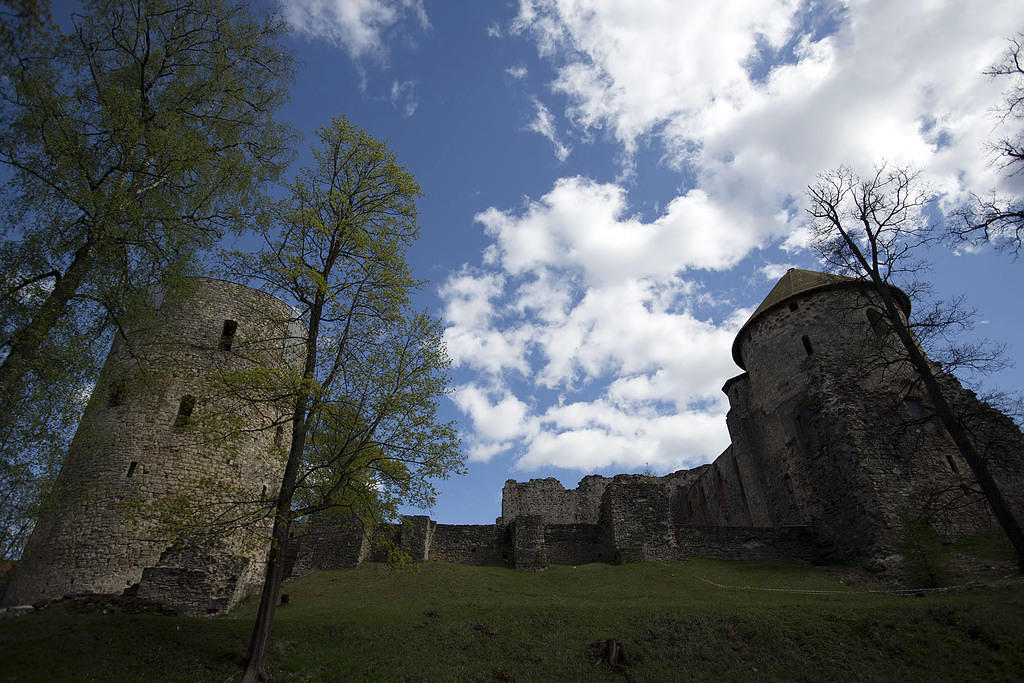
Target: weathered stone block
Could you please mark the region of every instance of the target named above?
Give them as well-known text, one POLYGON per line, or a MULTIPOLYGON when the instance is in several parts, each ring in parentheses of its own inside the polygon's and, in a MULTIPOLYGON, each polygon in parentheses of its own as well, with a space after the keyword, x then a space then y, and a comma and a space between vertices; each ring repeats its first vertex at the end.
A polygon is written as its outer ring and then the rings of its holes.
POLYGON ((435 524, 428 516, 417 515, 415 516, 402 516, 401 533, 401 549, 409 555, 414 562, 422 562, 429 559, 430 549, 435 524))
POLYGON ((513 539, 514 565, 517 570, 542 570, 548 568, 548 560, 545 543, 544 526, 544 518, 540 516, 523 515, 516 518, 512 529, 513 539))

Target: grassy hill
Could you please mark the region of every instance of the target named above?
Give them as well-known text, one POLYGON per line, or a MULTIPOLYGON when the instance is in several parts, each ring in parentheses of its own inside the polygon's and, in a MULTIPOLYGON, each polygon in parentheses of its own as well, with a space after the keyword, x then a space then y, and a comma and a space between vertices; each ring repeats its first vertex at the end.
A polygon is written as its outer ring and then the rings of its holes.
MULTIPOLYGON (((504 568, 429 563, 400 570, 370 563, 353 570, 317 573, 285 584, 290 601, 277 612, 269 663, 276 680, 312 681, 371 680, 902 680, 1019 681, 1024 670, 1024 583, 1014 578, 987 587, 903 594, 876 593, 836 571, 779 563, 695 560, 683 563, 557 566, 540 573, 515 572, 504 568), (618 642, 624 655, 617 668, 605 662, 609 639, 618 642)), ((0 681, 238 681, 239 665, 257 604, 253 598, 226 616, 207 619, 76 611, 67 602, 21 617, 0 620, 0 681)))

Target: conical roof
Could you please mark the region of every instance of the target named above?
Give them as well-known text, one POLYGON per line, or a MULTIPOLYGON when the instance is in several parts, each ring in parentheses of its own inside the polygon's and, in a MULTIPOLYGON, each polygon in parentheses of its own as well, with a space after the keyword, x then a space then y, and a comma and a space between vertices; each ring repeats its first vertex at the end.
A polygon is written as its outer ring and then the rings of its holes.
MULTIPOLYGON (((795 297, 815 290, 845 286, 866 286, 866 282, 860 279, 803 269, 791 268, 780 279, 742 327, 737 334, 732 347, 733 358, 739 367, 746 369, 740 352, 740 341, 747 328, 760 316, 795 297)), ((904 313, 909 316, 911 308, 910 300, 902 290, 890 285, 904 313)))

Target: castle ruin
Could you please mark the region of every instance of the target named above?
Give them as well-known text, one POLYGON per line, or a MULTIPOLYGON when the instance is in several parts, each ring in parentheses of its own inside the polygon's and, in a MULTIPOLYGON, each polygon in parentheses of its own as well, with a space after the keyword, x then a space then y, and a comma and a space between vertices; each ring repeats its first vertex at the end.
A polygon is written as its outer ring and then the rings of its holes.
MULTIPOLYGON (((784 558, 820 562, 889 560, 904 548, 908 524, 923 524, 948 543, 997 525, 969 469, 934 413, 869 287, 859 280, 792 268, 779 281, 737 334, 731 353, 743 373, 728 380, 723 387, 731 405, 726 419, 732 443, 713 463, 659 477, 632 475, 583 477, 576 489, 567 490, 554 478, 504 484, 501 514, 495 525, 439 525, 424 517, 411 517, 393 531, 417 558, 476 563, 503 562, 522 569, 540 569, 548 564, 605 561, 681 560, 691 556, 734 558, 784 558)), ((962 418, 966 420, 1003 493, 1019 519, 1024 512, 1024 437, 1012 420, 982 402, 937 368, 962 418)), ((300 540, 296 569, 349 567, 372 555, 359 529, 327 517, 311 520, 307 537, 300 540)), ((906 317, 911 303, 902 291, 892 288, 906 317)))
POLYGON ((154 292, 154 311, 136 328, 116 336, 55 485, 52 504, 41 514, 4 595, 4 604, 17 605, 79 593, 119 594, 127 589, 143 598, 166 604, 184 614, 224 612, 262 581, 269 537, 268 511, 275 500, 286 460, 282 446, 290 443, 290 411, 267 398, 272 387, 248 387, 246 396, 224 382, 258 369, 301 368, 303 354, 291 306, 264 292, 221 280, 197 278, 175 293, 154 292), (195 536, 204 530, 216 536, 200 542, 172 543, 162 522, 180 525, 183 536, 195 536))
MULTIPOLYGON (((571 491, 555 479, 505 482, 501 515, 494 524, 444 526, 424 516, 410 516, 382 531, 414 559, 541 569, 552 563, 676 560, 694 556, 733 558, 784 558, 819 562, 884 560, 899 554, 909 524, 924 524, 945 541, 954 541, 997 525, 965 461, 936 417, 865 282, 792 268, 779 281, 736 335, 732 356, 743 372, 725 382, 731 445, 710 464, 660 477, 641 475, 587 476, 571 491)), ((3 601, 8 605, 77 593, 118 593, 125 590, 191 615, 226 611, 261 579, 265 565, 267 516, 247 530, 238 528, 202 543, 174 544, 126 514, 126 502, 184 498, 192 505, 217 505, 216 491, 265 511, 275 496, 284 462, 279 446, 291 439, 283 407, 218 396, 213 379, 231 369, 295 367, 301 360, 289 306, 269 295, 224 281, 200 280, 191 296, 161 303, 159 327, 126 340, 116 339, 61 472, 57 487, 67 495, 39 521, 3 601), (235 415, 244 428, 242 441, 216 442, 191 422, 204 413, 235 415), (140 368, 147 368, 159 381, 143 382, 140 368)), ((988 406, 936 368, 1017 518, 1024 516, 1024 436, 1012 420, 988 406)), ((285 557, 289 573, 348 567, 379 556, 368 530, 353 520, 322 513, 301 524, 285 557)), ((910 311, 910 299, 893 287, 905 317, 910 311)))

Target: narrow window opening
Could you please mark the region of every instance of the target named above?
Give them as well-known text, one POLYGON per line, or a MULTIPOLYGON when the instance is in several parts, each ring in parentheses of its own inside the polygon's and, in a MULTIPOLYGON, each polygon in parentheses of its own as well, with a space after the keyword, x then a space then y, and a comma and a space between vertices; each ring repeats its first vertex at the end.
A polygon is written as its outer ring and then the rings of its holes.
POLYGON ((138 464, 136 461, 131 461, 127 473, 126 478, 131 478, 135 472, 138 464))
POLYGON ((112 382, 108 398, 108 407, 117 407, 123 405, 126 388, 126 381, 123 379, 119 379, 112 382))
POLYGON ((261 501, 266 501, 267 487, 265 484, 262 488, 262 489, 260 497, 261 501))
POLYGON ((955 473, 959 474, 959 469, 954 459, 950 454, 946 454, 946 458, 951 471, 955 473))
POLYGON ((804 335, 801 339, 806 353, 809 356, 813 354, 814 352, 811 342, 808 336, 804 335))
POLYGON ((278 426, 275 431, 274 442, 274 447, 281 447, 283 440, 283 426, 278 426))
POLYGON ((219 344, 219 349, 222 351, 230 351, 232 346, 233 339, 237 329, 237 322, 229 319, 224 321, 223 329, 219 344))
POLYGON ((789 309, 792 313, 792 311, 796 311, 800 308, 799 307, 798 303, 792 301, 789 305, 789 309))
POLYGON ((195 398, 191 395, 185 395, 180 400, 178 412, 175 419, 174 426, 178 428, 186 427, 188 424, 195 405, 195 398))

